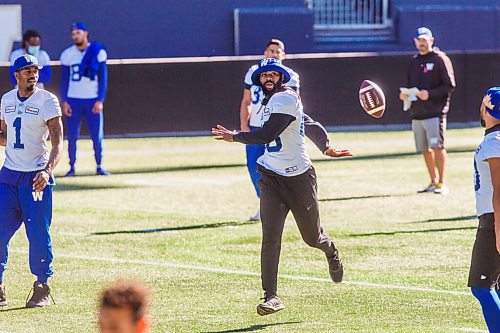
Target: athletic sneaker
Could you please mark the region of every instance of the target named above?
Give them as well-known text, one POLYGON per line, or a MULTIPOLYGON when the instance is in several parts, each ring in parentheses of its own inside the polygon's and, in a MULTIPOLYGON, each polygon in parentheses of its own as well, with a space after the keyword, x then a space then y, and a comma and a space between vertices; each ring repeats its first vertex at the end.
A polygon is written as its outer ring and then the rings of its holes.
POLYGON ((429 193, 434 192, 437 186, 437 184, 432 182, 427 186, 427 187, 421 190, 417 191, 417 193, 429 193))
POLYGON ((276 312, 284 309, 285 307, 281 300, 280 300, 278 296, 274 295, 270 295, 270 296, 265 295, 264 300, 264 302, 258 305, 257 308, 257 313, 261 316, 272 314, 276 312))
POLYGON ((3 287, 0 287, 0 307, 8 305, 7 304, 7 300, 5 291, 5 287, 1 286, 3 287))
POLYGON ((260 208, 259 208, 256 213, 255 215, 251 216, 250 216, 249 220, 252 221, 260 221, 261 219, 260 212, 260 208))
POLYGON ((75 173, 75 169, 74 168, 70 168, 70 170, 63 176, 66 177, 72 177, 76 175, 75 173))
POLYGON ((342 282, 344 271, 344 269, 342 261, 339 252, 336 248, 335 251, 331 256, 326 255, 329 267, 329 273, 331 278, 335 283, 339 283, 342 282))
POLYGON ((33 285, 33 291, 32 289, 33 294, 29 300, 26 304, 26 308, 30 308, 41 307, 49 306, 51 304, 50 299, 50 289, 48 285, 48 284, 36 281, 33 285))
POLYGON ((436 186, 435 190, 434 188, 434 193, 437 194, 445 195, 449 193, 449 190, 447 186, 443 183, 438 183, 436 186))
POLYGON ((96 170, 96 175, 107 176, 111 175, 111 174, 101 167, 98 167, 96 170))

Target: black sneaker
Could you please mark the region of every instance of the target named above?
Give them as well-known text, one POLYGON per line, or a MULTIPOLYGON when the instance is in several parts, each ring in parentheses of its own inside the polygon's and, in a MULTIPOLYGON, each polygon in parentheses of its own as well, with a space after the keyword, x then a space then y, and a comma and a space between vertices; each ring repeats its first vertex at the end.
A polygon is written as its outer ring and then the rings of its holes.
POLYGON ((5 290, 5 287, 0 287, 0 307, 6 306, 8 304, 7 301, 5 290))
POLYGON ((270 295, 270 296, 265 295, 264 300, 264 302, 258 305, 257 308, 257 313, 262 316, 268 315, 284 309, 285 307, 283 303, 281 301, 278 296, 274 295, 270 295))
POLYGON ((334 282, 339 283, 343 280, 344 269, 342 261, 339 252, 336 248, 335 251, 331 256, 326 255, 329 267, 329 273, 331 278, 334 282))
POLYGON ((50 289, 48 285, 49 284, 38 282, 39 281, 35 282, 34 281, 33 287, 33 291, 32 289, 33 294, 29 300, 26 304, 26 308, 44 307, 47 306, 51 305, 50 296, 50 289))

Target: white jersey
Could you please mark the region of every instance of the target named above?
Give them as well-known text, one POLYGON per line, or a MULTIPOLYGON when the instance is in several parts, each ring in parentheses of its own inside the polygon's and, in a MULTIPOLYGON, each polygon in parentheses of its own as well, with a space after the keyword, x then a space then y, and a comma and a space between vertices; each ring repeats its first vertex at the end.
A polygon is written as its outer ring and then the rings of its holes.
MULTIPOLYGON (((38 53, 33 55, 37 58, 39 64, 43 66, 49 66, 50 64, 50 58, 48 54, 45 50, 40 49, 38 53)), ((10 56, 10 65, 13 66, 16 59, 21 56, 24 55, 28 54, 25 49, 21 48, 20 48, 13 51, 12 52, 10 56)), ((38 88, 42 89, 44 88, 44 84, 38 81, 37 86, 38 88)))
MULTIPOLYGON (((63 51, 60 58, 61 64, 70 67, 70 74, 67 98, 88 99, 98 98, 98 80, 90 80, 90 78, 83 76, 79 71, 80 64, 87 50, 81 51, 74 45, 73 45, 63 51)), ((97 58, 100 63, 107 61, 107 53, 103 48, 98 54, 97 58)))
POLYGON ((274 94, 270 99, 268 103, 259 113, 261 119, 260 128, 268 121, 271 114, 276 113, 291 115, 295 118, 281 134, 273 142, 266 145, 265 153, 256 161, 263 167, 280 175, 289 177, 299 175, 305 172, 312 164, 306 150, 304 131, 304 118, 303 107, 299 97, 294 91, 285 91, 274 94))
MULTIPOLYGON (((264 97, 261 86, 257 86, 252 83, 251 77, 253 73, 258 67, 258 65, 254 65, 250 67, 245 76, 244 82, 245 84, 245 88, 250 90, 251 96, 251 103, 250 110, 251 112, 249 125, 253 127, 261 127, 261 122, 260 118, 257 114, 264 97)), ((290 87, 297 89, 297 92, 300 88, 300 79, 298 74, 294 71, 288 67, 284 66, 290 74, 291 80, 284 85, 290 87)))
POLYGON ((23 102, 19 100, 17 88, 3 95, 0 104, 0 119, 5 121, 7 129, 7 140, 5 152, 5 159, 4 166, 10 170, 26 172, 41 170, 46 166, 49 156, 49 151, 46 143, 49 133, 46 123, 50 119, 61 116, 61 110, 59 102, 55 95, 45 90, 34 88, 36 89, 33 95, 23 102))
POLYGON ((474 164, 475 172, 474 176, 475 186, 476 201, 477 215, 480 216, 486 213, 493 213, 493 188, 489 164, 487 160, 491 158, 500 158, 500 130, 489 133, 485 136, 483 141, 476 150, 474 158, 474 164))

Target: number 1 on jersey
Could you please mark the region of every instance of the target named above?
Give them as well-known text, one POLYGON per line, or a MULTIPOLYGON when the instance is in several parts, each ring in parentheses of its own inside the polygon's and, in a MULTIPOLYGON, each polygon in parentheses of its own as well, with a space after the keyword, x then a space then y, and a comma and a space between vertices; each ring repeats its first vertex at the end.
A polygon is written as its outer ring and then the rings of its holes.
POLYGON ((18 117, 14 120, 13 125, 14 126, 16 133, 15 132, 16 140, 14 144, 14 148, 17 149, 24 149, 24 145, 25 144, 21 143, 21 124, 22 118, 18 117))

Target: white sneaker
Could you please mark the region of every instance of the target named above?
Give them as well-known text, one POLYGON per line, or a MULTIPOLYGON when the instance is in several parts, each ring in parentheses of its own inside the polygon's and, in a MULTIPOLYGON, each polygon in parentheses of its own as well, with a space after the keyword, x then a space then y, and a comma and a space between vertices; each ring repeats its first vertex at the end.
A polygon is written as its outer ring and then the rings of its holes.
POLYGON ((445 195, 449 193, 449 190, 447 186, 443 183, 438 183, 436 186, 435 190, 434 188, 434 193, 437 194, 445 195))
POLYGON ((256 213, 255 215, 251 216, 250 216, 249 220, 252 221, 261 221, 260 210, 260 208, 259 208, 256 213))
POLYGON ((436 190, 437 186, 437 184, 432 182, 427 186, 427 187, 421 190, 417 191, 417 193, 425 193, 434 192, 436 190))

